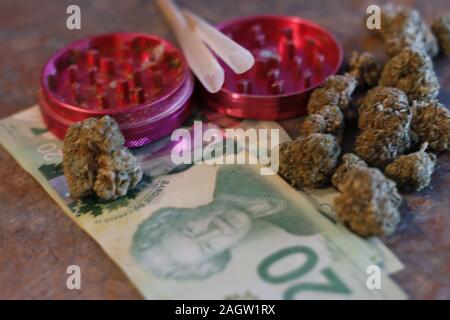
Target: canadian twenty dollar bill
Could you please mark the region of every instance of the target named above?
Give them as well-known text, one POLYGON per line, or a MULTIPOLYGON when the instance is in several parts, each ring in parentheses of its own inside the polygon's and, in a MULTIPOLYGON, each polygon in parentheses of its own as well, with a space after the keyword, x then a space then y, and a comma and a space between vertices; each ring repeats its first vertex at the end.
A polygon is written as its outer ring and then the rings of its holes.
POLYGON ((376 253, 368 257, 369 249, 350 237, 348 232, 320 214, 307 196, 294 190, 278 176, 261 176, 256 165, 215 165, 201 164, 173 167, 167 159, 167 141, 161 141, 134 151, 141 163, 145 174, 143 181, 125 197, 111 202, 102 202, 92 197, 74 201, 69 196, 66 182, 61 169, 61 142, 45 129, 37 107, 0 121, 0 141, 26 171, 30 173, 62 208, 66 214, 98 242, 105 251, 123 270, 146 299, 304 299, 308 298, 331 299, 402 299, 406 296, 382 269, 379 275, 379 286, 371 286, 367 269, 376 259, 376 253))

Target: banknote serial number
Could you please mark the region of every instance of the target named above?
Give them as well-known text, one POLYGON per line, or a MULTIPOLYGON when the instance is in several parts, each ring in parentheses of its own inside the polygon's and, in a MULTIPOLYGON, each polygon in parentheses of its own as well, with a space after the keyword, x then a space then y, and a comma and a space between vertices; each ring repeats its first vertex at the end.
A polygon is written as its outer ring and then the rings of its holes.
POLYGON ((211 314, 224 315, 275 315, 275 305, 265 304, 223 304, 218 305, 218 307, 206 306, 188 306, 183 304, 182 306, 177 306, 175 310, 175 315, 192 315, 201 316, 204 318, 211 314))

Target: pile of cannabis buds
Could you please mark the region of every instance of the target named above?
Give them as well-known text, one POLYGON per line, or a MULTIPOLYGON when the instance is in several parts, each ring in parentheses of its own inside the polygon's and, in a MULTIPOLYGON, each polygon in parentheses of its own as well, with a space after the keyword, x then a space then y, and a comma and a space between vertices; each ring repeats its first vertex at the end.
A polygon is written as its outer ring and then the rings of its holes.
POLYGON ((108 116, 100 118, 90 118, 72 125, 68 130, 64 138, 63 155, 63 164, 64 174, 67 180, 71 197, 76 199, 91 195, 95 195, 99 198, 106 201, 116 199, 127 194, 128 190, 136 186, 144 175, 138 161, 130 151, 124 147, 124 138, 115 120, 108 116))
POLYGON ((341 193, 335 200, 336 216, 354 232, 362 236, 387 235, 393 232, 400 220, 399 207, 402 201, 397 189, 418 191, 429 185, 437 160, 436 153, 449 151, 450 145, 450 111, 436 100, 440 88, 431 59, 439 54, 450 56, 450 13, 437 19, 430 29, 422 19, 418 11, 410 8, 387 4, 382 9, 382 26, 381 33, 389 59, 382 69, 371 53, 352 53, 345 66, 346 74, 329 77, 322 86, 312 92, 307 109, 309 114, 299 125, 300 136, 295 140, 280 144, 280 174, 295 187, 322 188, 331 182, 341 193), (344 124, 357 124, 359 131, 353 151, 340 156, 344 124), (352 98, 359 94, 364 96, 360 99, 352 98))

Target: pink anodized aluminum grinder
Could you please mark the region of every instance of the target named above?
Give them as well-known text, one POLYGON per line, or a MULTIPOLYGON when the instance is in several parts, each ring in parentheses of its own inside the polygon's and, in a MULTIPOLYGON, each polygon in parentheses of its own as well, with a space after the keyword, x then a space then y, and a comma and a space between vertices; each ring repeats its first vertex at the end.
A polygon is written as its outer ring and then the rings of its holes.
POLYGON ((39 93, 39 99, 42 115, 50 131, 60 138, 64 137, 65 132, 72 123, 88 118, 109 115, 117 121, 125 137, 127 147, 138 147, 151 142, 171 133, 175 129, 181 126, 190 113, 190 102, 194 86, 194 79, 183 56, 172 44, 158 37, 139 33, 113 33, 93 37, 75 42, 56 53, 45 66, 41 76, 41 89, 39 93))

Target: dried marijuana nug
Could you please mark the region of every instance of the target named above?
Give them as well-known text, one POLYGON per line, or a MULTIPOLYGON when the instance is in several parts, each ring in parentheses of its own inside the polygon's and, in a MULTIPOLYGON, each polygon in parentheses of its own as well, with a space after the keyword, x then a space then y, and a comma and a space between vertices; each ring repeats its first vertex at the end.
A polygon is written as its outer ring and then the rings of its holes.
POLYGON ((126 194, 129 188, 135 187, 142 177, 142 171, 136 158, 123 146, 125 140, 116 122, 107 115, 99 119, 92 118, 76 123, 69 128, 64 138, 63 155, 63 168, 68 184, 71 197, 76 199, 93 194, 104 200, 110 200, 115 199, 126 194))
POLYGON ((389 130, 377 129, 370 129, 362 131, 357 138, 354 151, 356 154, 370 165, 376 167, 383 168, 405 152, 410 146, 410 139, 408 131, 400 127, 396 127, 389 130))
POLYGON ((338 218, 354 232, 362 236, 390 235, 395 229, 400 220, 400 216, 398 208, 401 202, 401 197, 398 193, 394 182, 388 179, 377 169, 357 165, 351 168, 339 184, 340 195, 335 198, 335 207, 338 218))
POLYGON ((358 110, 359 114, 358 126, 361 130, 372 129, 378 129, 391 128, 399 126, 405 129, 409 127, 412 116, 412 112, 407 97, 404 92, 398 89, 389 87, 377 87, 370 90, 363 99, 361 105, 358 110))
POLYGON ((413 102, 413 117, 411 123, 411 135, 413 142, 420 143, 428 142, 429 146, 427 147, 431 150, 439 152, 450 150, 450 111, 444 106, 436 100, 427 103, 423 102, 413 102))
POLYGON ((342 156, 342 160, 340 165, 338 167, 333 175, 331 180, 334 187, 335 185, 336 189, 339 189, 339 185, 343 179, 345 175, 349 172, 350 169, 356 166, 363 166, 367 167, 367 164, 360 158, 356 155, 352 153, 347 153, 342 156))
POLYGON ((286 142, 280 145, 280 166, 279 171, 282 176, 294 186, 299 187, 307 187, 316 188, 321 187, 329 183, 329 178, 334 171, 337 165, 340 152, 340 147, 333 135, 318 133, 314 133, 307 136, 301 136, 293 141, 286 142))
POLYGON ((306 136, 313 133, 325 133, 327 127, 326 120, 320 115, 316 113, 307 116, 300 124, 298 128, 300 135, 305 136, 306 136))
POLYGON ((331 105, 339 107, 340 111, 344 111, 350 106, 351 96, 357 85, 357 81, 353 75, 347 73, 344 75, 336 75, 329 77, 321 87, 313 91, 308 102, 307 110, 309 114, 313 114, 326 105, 331 105))
POLYGON ((381 70, 374 56, 370 52, 358 53, 357 51, 353 51, 347 62, 348 66, 348 72, 355 77, 357 81, 359 86, 363 86, 371 88, 377 85, 380 77, 381 70))
POLYGON ((132 188, 138 184, 142 177, 142 172, 138 161, 128 149, 124 148, 120 150, 116 150, 109 154, 101 154, 98 158, 98 169, 96 179, 94 185, 94 190, 98 197, 109 200, 110 199, 114 199, 126 195, 130 187, 132 188))
POLYGON ((434 99, 438 95, 440 87, 433 68, 433 64, 429 56, 423 51, 416 48, 406 47, 397 55, 389 60, 384 67, 380 79, 380 85, 388 87, 395 87, 405 92, 410 100, 415 100, 428 101, 434 99))
POLYGON ((299 130, 300 134, 304 136, 308 135, 312 133, 328 133, 334 135, 339 142, 342 138, 343 131, 344 127, 344 120, 343 115, 341 111, 337 106, 330 105, 326 105, 321 108, 315 113, 311 114, 304 119, 299 126, 299 130))
POLYGON ((431 180, 431 176, 434 170, 437 160, 435 154, 424 152, 429 144, 424 143, 419 151, 406 155, 401 156, 385 168, 385 175, 389 178, 396 182, 398 187, 405 190, 412 189, 419 191, 429 185, 431 180))
POLYGON ((440 51, 443 55, 448 56, 450 55, 450 12, 445 15, 440 17, 433 22, 432 25, 432 30, 438 41, 439 45, 440 51))
POLYGON ((423 20, 420 14, 417 10, 407 7, 399 5, 388 4, 382 7, 381 22, 381 33, 384 40, 387 53, 391 56, 395 56, 406 47, 416 47, 425 52, 432 57, 436 56, 438 52, 438 45, 436 39, 430 29, 423 20))

